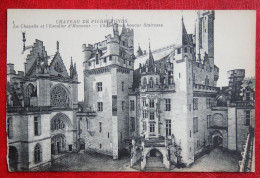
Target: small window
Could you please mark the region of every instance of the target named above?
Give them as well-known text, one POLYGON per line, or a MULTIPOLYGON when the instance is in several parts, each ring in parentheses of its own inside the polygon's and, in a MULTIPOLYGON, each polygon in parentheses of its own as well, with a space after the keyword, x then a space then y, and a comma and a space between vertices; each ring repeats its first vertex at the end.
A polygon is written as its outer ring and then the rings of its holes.
POLYGON ((34 162, 37 163, 41 162, 42 160, 42 152, 41 145, 38 143, 37 143, 34 150, 34 162))
POLYGON ((109 56, 109 60, 112 61, 112 56, 109 56))
POLYGON ((97 90, 98 92, 102 91, 102 82, 98 82, 97 85, 97 90))
POLYGON ((167 118, 166 123, 166 137, 171 135, 171 120, 168 120, 167 118))
POLYGON ((152 122, 150 125, 150 132, 155 132, 155 126, 152 122))
POLYGON ((96 64, 99 64, 98 54, 96 54, 96 64))
POLYGON ((166 111, 170 111, 171 109, 171 99, 165 99, 166 103, 166 111))
POLYGON ((130 60, 129 63, 130 67, 132 64, 132 62, 130 60))
POLYGON ((125 101, 122 101, 122 111, 124 111, 125 107, 125 101))
POLYGON ((145 120, 143 123, 143 131, 146 131, 147 130, 147 126, 145 120))
POLYGON ((181 48, 178 48, 177 50, 177 54, 180 54, 181 52, 181 48))
POLYGON ((9 139, 12 139, 13 137, 13 118, 9 117, 7 121, 7 134, 9 139))
POLYGON ((135 105, 134 100, 130 100, 130 110, 133 111, 135 110, 135 105))
POLYGON ((206 102, 207 109, 211 108, 211 101, 209 97, 208 99, 207 97, 206 102))
POLYGON ((211 126, 211 115, 207 115, 207 128, 210 128, 211 126))
POLYGON ((69 151, 72 151, 72 145, 69 145, 69 151))
POLYGON ((122 82, 122 91, 124 91, 124 82, 122 82))
POLYGON ((193 53, 193 48, 190 48, 190 53, 193 53))
POLYGON ((150 112, 150 120, 154 120, 154 112, 150 112))
POLYGON ((108 133, 108 139, 110 136, 108 131, 108 133))
POLYGON ((149 106, 150 104, 150 108, 154 108, 154 100, 152 99, 150 99, 149 106))
POLYGON ((142 98, 143 107, 144 106, 146 106, 146 98, 142 98))
POLYGON ((100 134, 102 131, 102 124, 103 123, 99 122, 99 130, 100 134))
POLYGON ((250 93, 248 93, 250 92, 246 93, 246 100, 249 101, 250 99, 250 93))
POLYGON ((88 62, 88 65, 91 66, 91 62, 88 62))
POLYGON ((102 144, 99 144, 100 150, 102 148, 102 144))
POLYGON ((98 111, 101 111, 99 112, 103 111, 103 102, 98 102, 98 111))
POLYGON ((34 135, 37 136, 41 135, 41 124, 40 117, 34 117, 34 135))
POLYGON ((198 110, 198 98, 193 98, 193 110, 198 110))
POLYGON ((245 125, 248 126, 250 126, 250 110, 247 110, 246 113, 245 125))
POLYGON ((134 117, 130 117, 130 121, 131 127, 130 125, 131 131, 132 132, 136 131, 135 130, 135 118, 134 117))
POLYGON ((147 118, 148 117, 148 113, 145 109, 143 112, 143 118, 147 118))
POLYGON ((108 62, 107 61, 105 57, 104 59, 104 63, 108 62))
POLYGON ((198 117, 194 117, 193 120, 193 129, 194 133, 198 132, 198 117))
POLYGON ((179 78, 181 78, 181 73, 179 73, 179 78))
POLYGON ((185 54, 186 52, 187 54, 188 49, 186 46, 184 49, 185 54))

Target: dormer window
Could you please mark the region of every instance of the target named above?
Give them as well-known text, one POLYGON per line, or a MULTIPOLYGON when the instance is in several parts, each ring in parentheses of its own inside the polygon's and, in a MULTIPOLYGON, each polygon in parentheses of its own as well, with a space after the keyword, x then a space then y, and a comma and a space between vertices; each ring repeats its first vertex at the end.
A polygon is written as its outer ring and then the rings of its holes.
POLYGON ((96 56, 96 64, 99 64, 98 55, 97 53, 96 56))

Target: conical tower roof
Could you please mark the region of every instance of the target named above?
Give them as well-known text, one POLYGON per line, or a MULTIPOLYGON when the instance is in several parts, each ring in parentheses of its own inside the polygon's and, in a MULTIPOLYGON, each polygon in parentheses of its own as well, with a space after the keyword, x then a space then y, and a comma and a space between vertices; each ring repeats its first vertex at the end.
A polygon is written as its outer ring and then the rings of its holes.
POLYGON ((181 23, 181 27, 178 37, 176 44, 179 45, 192 45, 191 39, 190 38, 188 34, 185 26, 184 23, 183 17, 182 16, 181 23))

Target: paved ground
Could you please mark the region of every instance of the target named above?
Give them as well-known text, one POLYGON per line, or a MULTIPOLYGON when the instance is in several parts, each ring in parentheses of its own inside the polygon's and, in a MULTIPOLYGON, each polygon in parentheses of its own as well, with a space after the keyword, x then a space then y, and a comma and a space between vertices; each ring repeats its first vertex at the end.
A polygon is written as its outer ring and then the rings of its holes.
MULTIPOLYGON (((135 169, 130 168, 130 159, 127 157, 120 158, 119 160, 113 160, 112 157, 107 156, 95 153, 91 154, 92 153, 68 153, 63 157, 55 161, 52 166, 48 171, 138 171, 135 169)), ((170 171, 183 172, 188 172, 186 171, 195 172, 199 171, 210 172, 214 171, 219 172, 235 172, 239 170, 238 161, 237 157, 231 154, 222 151, 218 149, 214 149, 209 155, 205 155, 198 159, 191 167, 179 169, 175 168, 170 171)), ((161 169, 157 171, 165 171, 161 169)))
POLYGON ((188 168, 184 168, 180 169, 175 168, 175 169, 171 171, 185 172, 230 172, 238 172, 239 170, 238 157, 235 155, 226 152, 222 152, 220 149, 214 149, 209 155, 205 155, 200 158, 193 164, 188 168))

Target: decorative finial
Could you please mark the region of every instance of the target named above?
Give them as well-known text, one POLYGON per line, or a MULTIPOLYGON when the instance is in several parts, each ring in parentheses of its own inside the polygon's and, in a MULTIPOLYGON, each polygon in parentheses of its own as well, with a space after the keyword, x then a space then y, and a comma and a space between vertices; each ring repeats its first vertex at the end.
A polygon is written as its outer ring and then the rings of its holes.
POLYGON ((57 52, 59 52, 59 41, 57 41, 57 52))
POLYGON ((149 51, 150 49, 150 38, 148 39, 149 41, 149 51))
POLYGON ((25 51, 26 45, 25 46, 26 39, 25 34, 27 33, 23 32, 22 31, 23 39, 23 51, 25 51))

